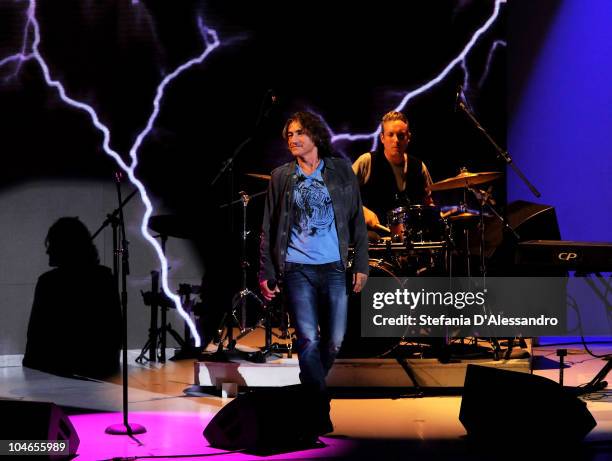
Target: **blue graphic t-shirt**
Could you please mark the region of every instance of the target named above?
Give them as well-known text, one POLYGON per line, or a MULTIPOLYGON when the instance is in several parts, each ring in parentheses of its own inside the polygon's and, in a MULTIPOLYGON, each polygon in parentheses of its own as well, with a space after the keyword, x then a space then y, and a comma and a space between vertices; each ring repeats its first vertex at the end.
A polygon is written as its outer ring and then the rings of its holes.
POLYGON ((322 264, 340 260, 339 246, 332 202, 328 190, 323 181, 322 172, 325 162, 322 158, 317 168, 309 177, 304 173, 298 164, 296 167, 297 178, 293 193, 293 212, 291 230, 287 253, 286 261, 305 264, 322 264))

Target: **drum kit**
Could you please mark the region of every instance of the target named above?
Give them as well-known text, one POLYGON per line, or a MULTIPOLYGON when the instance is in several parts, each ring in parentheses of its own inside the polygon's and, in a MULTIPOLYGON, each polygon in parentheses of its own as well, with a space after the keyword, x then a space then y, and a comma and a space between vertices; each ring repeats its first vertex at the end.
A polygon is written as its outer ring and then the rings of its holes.
MULTIPOLYGON (((450 277, 454 275, 471 276, 472 256, 470 249, 471 240, 484 238, 484 219, 493 216, 484 207, 493 203, 490 192, 475 188, 501 178, 502 174, 498 172, 486 172, 472 173, 463 167, 457 175, 432 184, 427 188, 432 192, 439 192, 463 190, 463 202, 457 205, 445 206, 414 204, 407 204, 390 209, 386 214, 387 226, 378 226, 375 238, 371 238, 368 247, 370 277, 392 277, 401 288, 402 278, 418 276, 450 277), (478 207, 467 207, 470 191, 478 201, 478 207)), ((360 296, 351 296, 346 333, 340 357, 386 357, 402 343, 411 342, 409 338, 363 338, 360 333, 360 296)), ((423 346, 442 345, 431 339, 413 338, 420 351, 423 346)), ((447 343, 448 339, 440 338, 440 343, 447 343)), ((481 268, 486 267, 482 261, 481 268)))
MULTIPOLYGON (((384 269, 398 277, 421 275, 453 276, 452 261, 458 257, 465 260, 470 258, 469 235, 465 246, 459 242, 467 234, 482 225, 483 218, 492 216, 482 208, 485 203, 480 200, 478 209, 468 207, 468 192, 472 191, 477 198, 486 196, 487 203, 491 203, 490 191, 475 190, 474 186, 488 183, 500 178, 502 174, 498 172, 488 172, 472 173, 463 167, 458 175, 429 185, 430 192, 435 192, 464 189, 464 201, 457 205, 445 206, 414 204, 407 204, 393 208, 387 212, 387 226, 378 226, 376 238, 370 240, 369 249, 371 260, 370 268, 375 270, 381 266, 381 261, 386 263, 384 269), (388 235, 380 237, 385 231, 388 235)), ((465 275, 471 275, 468 262, 465 275)))

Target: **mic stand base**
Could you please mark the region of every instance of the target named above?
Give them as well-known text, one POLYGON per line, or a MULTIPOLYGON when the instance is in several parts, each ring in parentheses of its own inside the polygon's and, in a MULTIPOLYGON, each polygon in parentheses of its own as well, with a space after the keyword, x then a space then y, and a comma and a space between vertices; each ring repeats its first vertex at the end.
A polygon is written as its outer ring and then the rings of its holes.
POLYGON ((145 427, 141 425, 135 423, 131 423, 127 425, 122 424, 118 424, 112 425, 106 428, 105 433, 112 435, 135 435, 142 434, 147 432, 145 427))
POLYGON ((603 359, 607 361, 603 367, 595 376, 589 383, 582 387, 575 388, 576 395, 582 395, 594 392, 600 391, 607 387, 608 382, 604 381, 607 375, 612 369, 612 355, 603 359))

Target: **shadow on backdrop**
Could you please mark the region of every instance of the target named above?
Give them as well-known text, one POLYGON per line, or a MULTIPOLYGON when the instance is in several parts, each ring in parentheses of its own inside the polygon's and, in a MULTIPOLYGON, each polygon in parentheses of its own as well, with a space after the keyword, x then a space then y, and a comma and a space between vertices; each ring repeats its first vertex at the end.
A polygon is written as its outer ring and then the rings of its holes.
POLYGON ((81 376, 101 379, 112 375, 119 371, 119 354, 121 346, 121 312, 116 282, 110 269, 99 264, 98 252, 91 240, 91 233, 77 217, 63 217, 54 223, 49 230, 45 241, 50 266, 56 268, 41 275, 37 283, 28 327, 26 351, 23 361, 24 366, 63 376, 81 376))

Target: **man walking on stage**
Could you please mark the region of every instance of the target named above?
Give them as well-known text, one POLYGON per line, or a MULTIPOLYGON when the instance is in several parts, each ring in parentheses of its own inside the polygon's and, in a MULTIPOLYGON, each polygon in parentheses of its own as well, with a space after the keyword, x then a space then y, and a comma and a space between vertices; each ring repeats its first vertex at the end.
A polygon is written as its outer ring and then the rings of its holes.
POLYGON ((270 301, 279 290, 277 281, 282 281, 288 305, 296 329, 301 383, 324 393, 326 388, 325 379, 340 349, 346 328, 349 289, 359 293, 367 280, 368 268, 368 241, 358 182, 348 161, 332 156, 331 139, 327 126, 317 115, 307 112, 296 112, 285 124, 283 135, 294 160, 279 167, 272 171, 263 218, 260 253, 260 286, 263 296, 270 301), (349 244, 354 246, 354 259, 349 274, 348 261, 349 244))

